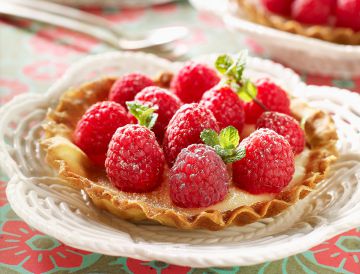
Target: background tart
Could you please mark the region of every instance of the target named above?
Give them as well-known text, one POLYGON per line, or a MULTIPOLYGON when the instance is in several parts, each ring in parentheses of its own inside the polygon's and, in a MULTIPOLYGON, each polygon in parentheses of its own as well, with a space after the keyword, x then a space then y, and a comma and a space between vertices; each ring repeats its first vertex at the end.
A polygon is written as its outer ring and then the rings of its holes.
MULTIPOLYGON (((337 156, 336 144, 337 136, 333 120, 328 113, 312 108, 297 98, 292 98, 291 107, 293 116, 299 120, 305 117, 306 121, 304 125, 307 143, 307 147, 301 154, 296 157, 296 171, 292 181, 280 194, 251 195, 232 186, 225 200, 208 208, 187 209, 176 207, 170 200, 166 168, 161 186, 152 192, 143 194, 122 192, 112 186, 108 180, 104 170, 95 167, 88 158, 85 153, 72 142, 72 135, 77 123, 88 107, 99 101, 106 100, 111 86, 116 78, 107 77, 78 87, 65 92, 54 109, 50 109, 44 124, 45 135, 42 144, 47 153, 46 160, 58 173, 61 178, 70 186, 86 192, 94 204, 124 219, 136 222, 147 220, 158 222, 164 225, 187 229, 202 228, 212 230, 219 230, 231 225, 245 225, 267 217, 275 216, 310 193, 319 182, 324 179, 331 163, 336 160, 337 156)), ((155 81, 160 86, 167 86, 168 75, 164 74, 155 81)))
POLYGON ((268 12, 261 6, 258 0, 232 0, 230 1, 236 5, 232 5, 238 8, 236 12, 243 16, 245 15, 248 19, 254 22, 274 28, 284 31, 330 42, 349 45, 360 45, 360 31, 355 31, 349 28, 318 25, 309 25, 303 24, 291 19, 268 12))

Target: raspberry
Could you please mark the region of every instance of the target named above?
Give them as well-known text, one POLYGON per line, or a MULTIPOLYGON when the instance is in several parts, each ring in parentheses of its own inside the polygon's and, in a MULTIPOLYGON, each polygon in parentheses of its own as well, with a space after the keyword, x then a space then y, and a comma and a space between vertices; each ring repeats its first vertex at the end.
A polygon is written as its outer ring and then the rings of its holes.
POLYGON ((262 128, 267 128, 273 130, 277 133, 283 136, 289 143, 292 147, 295 154, 301 153, 305 146, 305 137, 304 132, 301 128, 297 120, 292 117, 288 115, 275 112, 264 112, 257 121, 256 126, 257 129, 262 128))
POLYGON ((157 141, 154 133, 144 126, 129 124, 117 129, 110 142, 105 163, 106 170, 108 177, 113 185, 122 191, 131 192, 148 192, 154 189, 161 184, 165 160, 162 150, 157 141))
POLYGON ((323 25, 328 23, 330 16, 332 12, 332 8, 333 0, 295 0, 292 7, 292 17, 296 20, 302 23, 308 24, 312 24, 323 25))
POLYGON ((231 181, 225 164, 220 157, 216 153, 214 149, 204 144, 193 144, 181 150, 175 161, 174 165, 171 169, 169 174, 170 196, 175 205, 186 208, 192 208, 207 207, 223 200, 228 192, 228 183, 231 181))
MULTIPOLYGON (((258 92, 256 98, 263 104, 271 111, 275 111, 287 114, 290 114, 290 101, 285 91, 274 83, 269 80, 265 78, 266 79, 261 79, 255 82, 258 92)), ((264 111, 264 109, 260 106, 253 100, 244 104, 245 112, 245 119, 246 123, 252 124, 256 123, 257 120, 264 111)))
POLYGON ((94 163, 99 166, 103 166, 105 160, 107 148, 112 136, 117 128, 127 124, 130 122, 125 109, 117 103, 109 101, 103 101, 105 102, 100 102, 93 105, 88 109, 79 121, 74 132, 74 143, 83 150, 94 163))
POLYGON ((291 0, 262 0, 262 3, 265 8, 269 11, 280 15, 289 16, 291 12, 291 6, 293 1, 291 0))
POLYGON ((239 146, 245 146, 246 150, 246 157, 233 163, 233 180, 235 185, 240 188, 253 194, 272 193, 278 193, 289 184, 295 171, 294 154, 290 145, 284 137, 269 129, 261 128, 252 133, 250 136, 242 140, 239 146))
POLYGON ((217 122, 211 111, 197 103, 190 104, 185 104, 180 107, 171 119, 165 132, 163 147, 166 159, 170 167, 174 162, 176 157, 182 149, 192 144, 198 143, 202 143, 200 136, 200 133, 205 129, 212 129, 218 132, 219 128, 217 122))
POLYGON ((126 101, 130 101, 134 99, 135 95, 143 89, 148 86, 153 86, 154 84, 152 80, 146 76, 142 74, 138 73, 131 73, 121 77, 115 82, 111 88, 109 95, 109 100, 114 101, 120 104, 126 108, 126 101))
POLYGON ((158 117, 153 130, 160 141, 162 140, 167 126, 170 120, 177 110, 182 104, 179 98, 174 94, 164 89, 154 86, 150 86, 152 87, 147 87, 135 96, 135 100, 145 104, 148 103, 152 106, 157 106, 158 108, 156 112, 158 115, 158 117))
POLYGON ((231 125, 237 128, 240 133, 243 129, 245 118, 244 105, 237 94, 228 86, 224 86, 222 87, 215 87, 204 93, 204 94, 199 104, 206 106, 210 110, 211 110, 218 122, 220 129, 224 128, 231 125))
POLYGON ((189 62, 183 67, 173 79, 171 83, 171 88, 180 99, 185 103, 198 102, 201 98, 204 92, 208 90, 217 84, 220 80, 220 79, 215 70, 203 64, 194 62, 189 62))
POLYGON ((358 0, 338 0, 337 2, 336 17, 336 22, 337 26, 351 28, 355 31, 360 31, 360 1, 358 0))

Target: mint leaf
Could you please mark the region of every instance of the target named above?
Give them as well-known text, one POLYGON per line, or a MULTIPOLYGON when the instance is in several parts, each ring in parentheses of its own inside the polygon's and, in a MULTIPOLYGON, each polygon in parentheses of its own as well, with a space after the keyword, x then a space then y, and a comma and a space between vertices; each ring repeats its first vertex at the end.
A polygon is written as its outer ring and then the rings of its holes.
POLYGON ((248 102, 253 100, 257 95, 257 88, 248 78, 238 91, 237 89, 237 93, 238 95, 243 101, 248 102))
POLYGON ((246 156, 246 151, 245 147, 239 147, 235 149, 225 149, 221 147, 218 145, 217 144, 214 148, 216 152, 222 159, 225 163, 231 163, 240 160, 246 156))
POLYGON ((244 72, 248 55, 248 51, 243 49, 237 56, 235 60, 229 55, 225 54, 218 56, 215 65, 217 69, 223 76, 223 77, 219 85, 227 85, 236 92, 241 99, 246 102, 254 101, 255 103, 260 105, 263 109, 267 109, 260 101, 256 99, 257 89, 255 85, 248 79, 244 79, 244 72))
POLYGON ((240 91, 242 87, 241 84, 240 86, 238 82, 234 81, 228 81, 227 83, 233 91, 235 91, 238 95, 239 90, 240 91))
POLYGON ((246 50, 242 50, 238 55, 236 59, 235 64, 233 68, 233 75, 235 80, 239 82, 242 81, 243 75, 243 73, 245 69, 246 63, 248 56, 248 51, 246 50))
POLYGON ((225 163, 230 163, 238 161, 242 159, 246 156, 246 148, 244 147, 238 147, 235 151, 231 156, 224 157, 223 159, 225 163))
POLYGON ((231 56, 226 54, 224 54, 219 56, 218 56, 215 62, 215 67, 218 71, 218 72, 222 74, 226 74, 231 66, 232 66, 234 62, 231 56))
POLYGON ((212 147, 216 147, 214 146, 219 145, 219 139, 218 135, 214 130, 210 129, 206 129, 201 132, 200 137, 204 143, 212 147))
POLYGON ((238 147, 240 138, 238 131, 234 126, 229 126, 223 129, 222 129, 219 135, 212 129, 206 129, 201 132, 200 136, 204 143, 214 148, 216 153, 222 158, 225 163, 230 163, 242 159, 245 155, 245 148, 241 147, 242 148, 238 147))
POLYGON ((232 149, 236 148, 239 143, 240 139, 240 137, 238 131, 235 127, 231 126, 225 127, 227 128, 222 129, 219 135, 219 138, 220 146, 226 149, 232 149))
POLYGON ((140 103, 135 101, 130 101, 132 102, 126 102, 126 104, 130 113, 137 119, 139 124, 146 127, 150 129, 154 126, 158 117, 158 114, 154 112, 158 109, 156 106, 151 107, 140 103))
POLYGON ((232 156, 233 154, 233 150, 231 149, 226 149, 220 146, 221 145, 216 145, 214 148, 216 152, 219 156, 223 158, 232 156))
POLYGON ((158 114, 157 113, 153 113, 149 116, 148 117, 150 118, 147 118, 146 123, 147 124, 143 125, 150 129, 152 129, 154 126, 157 120, 158 116, 158 114))

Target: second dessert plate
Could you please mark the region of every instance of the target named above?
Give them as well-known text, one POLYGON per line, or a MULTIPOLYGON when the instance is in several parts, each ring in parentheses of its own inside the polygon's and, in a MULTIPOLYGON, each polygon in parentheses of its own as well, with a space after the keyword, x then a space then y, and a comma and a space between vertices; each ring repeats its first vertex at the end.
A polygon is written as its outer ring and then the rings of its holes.
POLYGON ((222 18, 227 27, 233 31, 235 35, 238 33, 242 33, 250 37, 265 49, 271 58, 283 63, 297 70, 315 74, 346 78, 360 76, 360 46, 343 45, 303 36, 279 30, 250 21, 237 5, 234 1, 229 0, 225 1, 219 0, 204 1, 198 0, 189 0, 195 8, 201 11, 211 12, 222 18))
MULTIPOLYGON (((3 107, 0 113, 0 164, 11 179, 6 190, 8 200, 15 212, 31 226, 71 246, 81 249, 109 255, 131 257, 143 260, 158 260, 173 264, 196 267, 250 265, 283 258, 306 250, 340 233, 360 225, 360 135, 360 114, 358 110, 360 98, 357 94, 335 88, 306 86, 294 72, 270 61, 256 58, 249 58, 247 69, 249 77, 254 78, 267 76, 279 83, 292 95, 300 97, 314 107, 326 110, 332 113, 339 136, 338 149, 340 153, 339 159, 333 166, 328 178, 311 194, 275 218, 270 218, 242 227, 234 227, 215 232, 200 230, 186 231, 149 223, 135 224, 122 220, 108 213, 95 208, 83 193, 66 186, 44 162, 44 154, 39 144, 42 132, 41 125, 49 107, 55 106, 63 92, 82 83, 109 75, 118 76, 135 71, 140 71, 150 76, 164 70, 176 72, 183 64, 175 63, 149 55, 138 53, 121 53, 117 52, 88 57, 73 66, 43 95, 30 94, 19 96, 3 107)), ((206 56, 199 58, 210 65, 216 56, 206 56)))

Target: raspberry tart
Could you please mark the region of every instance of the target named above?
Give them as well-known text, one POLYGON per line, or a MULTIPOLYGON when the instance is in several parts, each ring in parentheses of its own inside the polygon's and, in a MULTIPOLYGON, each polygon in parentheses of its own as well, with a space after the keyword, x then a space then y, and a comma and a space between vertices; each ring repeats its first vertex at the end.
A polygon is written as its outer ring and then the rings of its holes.
POLYGON ((239 13, 243 14, 251 21, 284 31, 322 40, 335 43, 349 45, 360 45, 360 0, 263 0, 232 0, 239 13))
POLYGON ((194 62, 187 63, 176 74, 165 72, 155 79, 136 73, 117 78, 109 77, 90 82, 64 92, 57 106, 50 110, 44 123, 45 134, 42 145, 46 152, 46 160, 58 173, 65 183, 74 188, 85 191, 96 206, 132 222, 150 221, 177 228, 219 230, 232 225, 242 226, 278 214, 305 197, 324 179, 331 165, 337 158, 337 135, 332 117, 323 111, 312 108, 298 98, 291 97, 284 89, 268 79, 249 80, 244 75, 246 54, 240 54, 236 60, 226 54, 218 57, 213 68, 207 65, 194 62), (142 83, 134 83, 133 78, 141 79, 142 83))

